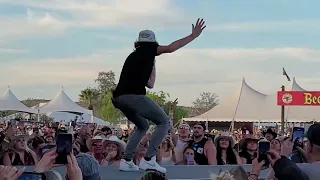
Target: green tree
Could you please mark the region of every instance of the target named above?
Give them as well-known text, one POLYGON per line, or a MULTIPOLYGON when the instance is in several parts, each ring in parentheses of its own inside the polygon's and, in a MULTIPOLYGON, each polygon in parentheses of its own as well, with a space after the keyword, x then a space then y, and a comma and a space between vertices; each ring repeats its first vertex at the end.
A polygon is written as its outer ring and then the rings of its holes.
POLYGON ((192 103, 194 108, 200 109, 201 110, 205 112, 209 110, 218 105, 219 101, 218 97, 215 93, 207 92, 202 92, 198 98, 193 102, 192 103))
POLYGON ((101 72, 99 72, 98 75, 97 79, 95 79, 95 81, 98 85, 98 90, 100 91, 101 95, 105 95, 106 93, 110 91, 116 87, 115 77, 115 73, 112 71, 105 72, 103 71, 101 72))
POLYGON ((93 110, 93 101, 97 99, 99 95, 99 94, 98 90, 94 88, 89 87, 81 91, 80 96, 79 94, 80 100, 81 101, 87 104, 89 110, 93 110))
MULTIPOLYGON (((189 112, 185 107, 181 106, 177 106, 174 108, 173 121, 174 126, 180 119, 184 118, 189 117, 189 112)), ((170 101, 165 104, 164 109, 167 114, 169 114, 170 107, 171 103, 171 101, 170 101)))
POLYGON ((49 102, 49 100, 41 99, 37 99, 29 98, 20 102, 22 102, 22 103, 29 107, 37 106, 41 103, 45 103, 49 102))
POLYGON ((164 107, 170 97, 170 95, 169 94, 162 91, 158 92, 154 92, 148 91, 147 92, 146 96, 148 97, 157 103, 162 107, 164 107))
MULTIPOLYGON (((40 117, 40 121, 44 123, 44 124, 48 124, 52 123, 54 119, 44 114, 43 113, 40 117)), ((37 119, 36 117, 35 119, 37 119)))
POLYGON ((121 117, 120 111, 116 109, 113 105, 111 100, 112 94, 111 92, 107 92, 104 96, 103 100, 102 101, 102 105, 100 109, 99 110, 100 117, 105 120, 110 122, 111 123, 115 123, 115 124, 119 122, 121 117))
POLYGON ((0 117, 5 117, 9 115, 11 114, 7 111, 0 111, 0 117))
MULTIPOLYGON (((169 114, 170 106, 172 102, 170 100, 169 102, 170 94, 168 93, 163 92, 165 91, 155 92, 148 91, 147 93, 147 97, 148 97, 160 105, 164 110, 167 114, 169 114)), ((174 108, 173 121, 175 125, 180 119, 184 117, 188 117, 188 109, 187 111, 184 107, 178 106, 177 106, 174 108)))

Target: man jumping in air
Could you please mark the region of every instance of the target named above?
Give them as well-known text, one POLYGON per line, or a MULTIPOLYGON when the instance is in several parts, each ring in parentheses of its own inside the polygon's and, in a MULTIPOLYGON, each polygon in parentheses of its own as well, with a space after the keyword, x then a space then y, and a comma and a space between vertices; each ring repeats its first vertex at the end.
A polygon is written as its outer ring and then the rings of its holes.
POLYGON ((146 96, 146 91, 145 87, 152 89, 155 82, 155 57, 165 53, 172 53, 190 43, 200 35, 205 27, 205 21, 202 19, 198 19, 195 25, 192 25, 192 33, 189 35, 166 46, 161 45, 160 46, 156 40, 154 32, 146 30, 140 32, 137 40, 134 45, 135 49, 127 58, 123 66, 119 81, 116 88, 113 93, 113 103, 115 107, 122 111, 129 121, 135 124, 135 128, 127 144, 123 158, 120 163, 119 169, 122 171, 134 171, 151 169, 166 173, 166 169, 160 166, 156 161, 155 157, 159 146, 170 128, 170 118, 159 105, 146 96), (155 131, 151 140, 145 157, 141 159, 140 164, 134 165, 133 158, 136 150, 141 140, 145 135, 149 127, 149 120, 156 124, 155 131))

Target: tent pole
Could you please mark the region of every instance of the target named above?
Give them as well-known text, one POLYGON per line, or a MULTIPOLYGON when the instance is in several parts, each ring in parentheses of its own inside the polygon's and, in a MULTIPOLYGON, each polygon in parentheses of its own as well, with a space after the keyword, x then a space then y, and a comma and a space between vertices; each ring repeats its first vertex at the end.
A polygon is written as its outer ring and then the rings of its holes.
MULTIPOLYGON (((281 106, 281 134, 284 135, 285 129, 284 131, 285 125, 285 106, 281 106)), ((281 87, 281 91, 285 91, 285 87, 283 84, 281 87)))
POLYGON ((233 133, 234 131, 234 129, 235 119, 239 105, 242 93, 244 82, 245 84, 245 80, 243 76, 243 78, 242 83, 240 91, 240 95, 238 99, 237 105, 235 110, 231 124, 231 129, 233 133))
POLYGON ((91 115, 91 123, 93 123, 94 119, 93 110, 90 111, 91 115))

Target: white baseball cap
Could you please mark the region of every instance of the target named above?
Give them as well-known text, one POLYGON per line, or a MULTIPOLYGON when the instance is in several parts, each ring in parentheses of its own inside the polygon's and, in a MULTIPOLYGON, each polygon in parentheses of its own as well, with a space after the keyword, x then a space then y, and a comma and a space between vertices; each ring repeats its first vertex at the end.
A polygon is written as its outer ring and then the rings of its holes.
POLYGON ((138 38, 137 42, 157 42, 155 37, 155 33, 153 31, 149 30, 144 30, 140 32, 138 38))

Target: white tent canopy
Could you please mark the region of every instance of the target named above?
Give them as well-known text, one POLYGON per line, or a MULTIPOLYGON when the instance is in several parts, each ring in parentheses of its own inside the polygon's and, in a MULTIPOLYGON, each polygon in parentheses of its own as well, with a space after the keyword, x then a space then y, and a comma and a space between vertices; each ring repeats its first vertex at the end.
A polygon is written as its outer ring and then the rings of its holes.
MULTIPOLYGON (((277 93, 266 95, 255 90, 248 85, 243 78, 240 90, 238 90, 232 95, 226 98, 217 106, 205 113, 199 116, 191 118, 184 118, 185 121, 204 121, 227 122, 232 122, 233 118, 237 122, 280 122, 281 120, 280 116, 281 112, 281 108, 277 104, 277 93)), ((320 120, 320 113, 318 113, 320 107, 314 106, 294 106, 290 107, 286 107, 285 116, 287 118, 287 122, 309 122, 315 120, 320 120)), ((291 90, 298 91, 304 91, 304 89, 296 82, 295 78, 293 78, 291 90)))
POLYGON ((91 112, 91 111, 84 108, 77 104, 69 98, 63 90, 61 90, 53 99, 46 104, 44 106, 40 107, 40 113, 59 112, 67 112, 79 114, 90 114, 91 112))
POLYGON ((236 121, 253 121, 259 118, 259 114, 262 109, 257 105, 263 103, 266 95, 259 92, 250 87, 243 78, 241 85, 238 90, 235 91, 231 96, 226 98, 222 103, 205 113, 193 118, 185 118, 185 120, 200 121, 206 120, 211 121, 218 121, 227 122, 232 121, 233 117, 235 116, 236 121))
POLYGON ((30 108, 25 105, 21 102, 17 98, 12 92, 9 87, 5 92, 3 96, 3 97, 0 98, 0 110, 3 111, 7 111, 9 110, 23 112, 35 114, 39 112, 35 109, 30 108))

